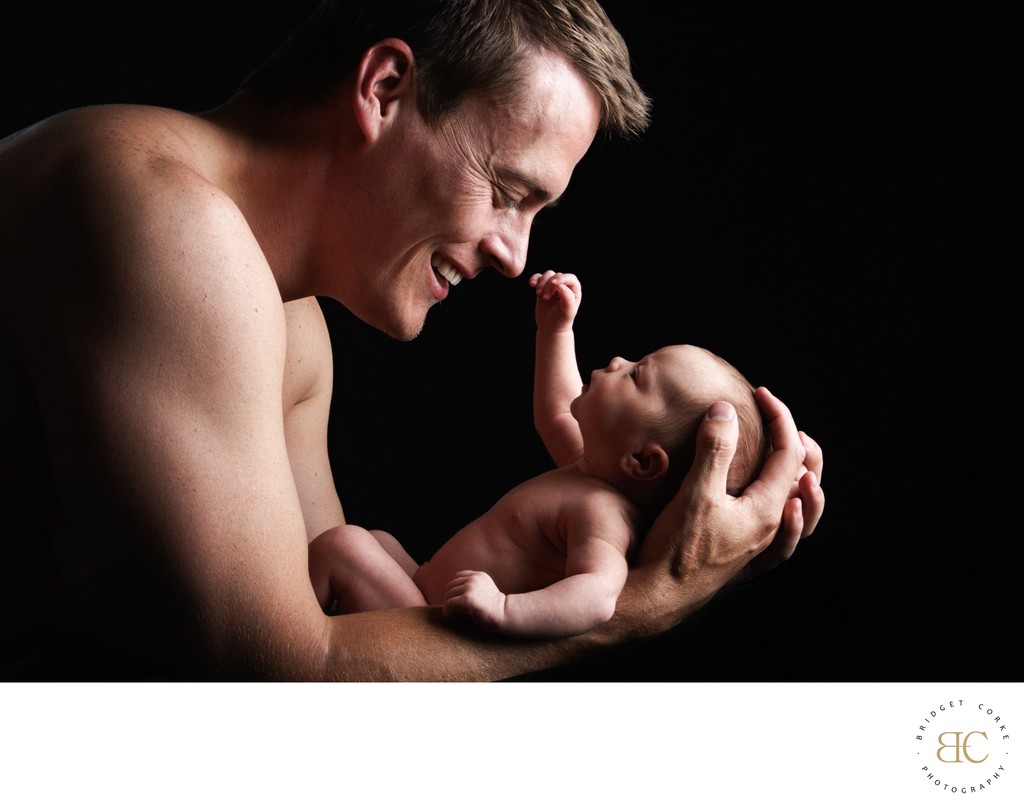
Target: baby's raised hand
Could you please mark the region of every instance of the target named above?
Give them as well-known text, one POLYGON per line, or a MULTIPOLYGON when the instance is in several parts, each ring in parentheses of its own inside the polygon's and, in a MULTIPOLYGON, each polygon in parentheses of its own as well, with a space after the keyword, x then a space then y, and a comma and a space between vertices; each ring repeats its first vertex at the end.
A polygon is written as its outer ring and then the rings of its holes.
POLYGON ((538 329, 551 330, 559 330, 571 327, 580 305, 582 294, 580 282, 575 275, 567 273, 559 273, 549 270, 542 274, 535 274, 529 278, 530 285, 535 288, 537 296, 536 313, 536 321, 538 329))
POLYGON ((497 587, 489 575, 481 571, 464 570, 457 573, 447 586, 443 611, 446 616, 459 613, 468 615, 483 628, 491 630, 499 630, 505 618, 504 610, 506 597, 497 587))

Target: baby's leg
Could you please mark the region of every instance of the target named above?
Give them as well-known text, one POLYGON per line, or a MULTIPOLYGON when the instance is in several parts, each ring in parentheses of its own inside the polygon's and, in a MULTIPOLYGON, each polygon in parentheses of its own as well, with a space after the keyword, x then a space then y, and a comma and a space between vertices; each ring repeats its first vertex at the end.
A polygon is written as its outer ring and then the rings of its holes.
MULTIPOLYGON (((340 614, 397 607, 427 605, 424 597, 402 565, 393 555, 395 546, 399 543, 387 534, 391 546, 386 549, 373 533, 355 525, 342 525, 330 529, 319 535, 309 546, 309 572, 315 595, 324 611, 330 614, 340 614)), ((416 566, 403 550, 406 560, 416 566)))
POLYGON ((407 552, 398 540, 388 532, 374 529, 369 531, 377 540, 381 546, 399 565, 412 580, 419 565, 407 552))

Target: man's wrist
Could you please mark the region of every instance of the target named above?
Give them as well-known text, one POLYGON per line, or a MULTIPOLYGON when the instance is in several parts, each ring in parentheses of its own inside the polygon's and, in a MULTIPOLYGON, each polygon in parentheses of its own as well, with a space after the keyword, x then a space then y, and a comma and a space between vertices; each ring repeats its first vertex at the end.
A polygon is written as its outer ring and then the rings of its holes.
POLYGON ((699 610, 712 598, 717 590, 712 581, 698 571, 680 575, 671 573, 658 567, 639 566, 632 569, 626 586, 620 596, 615 616, 608 626, 609 642, 625 642, 650 638, 668 631, 699 610))

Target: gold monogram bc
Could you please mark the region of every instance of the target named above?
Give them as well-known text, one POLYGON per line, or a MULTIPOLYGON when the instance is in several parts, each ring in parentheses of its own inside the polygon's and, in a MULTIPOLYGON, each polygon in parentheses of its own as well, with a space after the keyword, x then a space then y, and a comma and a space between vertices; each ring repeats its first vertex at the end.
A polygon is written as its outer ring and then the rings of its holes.
POLYGON ((930 712, 919 727, 919 734, 915 737, 925 748, 918 752, 924 764, 920 771, 932 785, 940 790, 963 794, 985 792, 1005 774, 1005 757, 1008 753, 1007 741, 1011 738, 1006 724, 996 710, 982 703, 973 704, 962 699, 945 702, 930 712))
POLYGON ((975 736, 980 736, 987 741, 987 733, 983 731, 974 730, 967 732, 958 731, 952 732, 948 731, 939 733, 938 737, 939 745, 936 755, 939 760, 945 763, 959 763, 966 762, 976 764, 985 762, 988 758, 988 753, 981 757, 972 757, 969 751, 973 743, 971 739, 975 736), (949 757, 948 750, 955 750, 954 757, 949 757), (950 738, 954 739, 952 743, 946 741, 950 738))

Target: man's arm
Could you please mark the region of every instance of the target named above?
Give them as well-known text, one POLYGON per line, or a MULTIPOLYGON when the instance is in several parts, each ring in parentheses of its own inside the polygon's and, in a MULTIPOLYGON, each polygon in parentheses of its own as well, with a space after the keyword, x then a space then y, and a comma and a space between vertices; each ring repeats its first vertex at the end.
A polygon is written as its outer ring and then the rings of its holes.
POLYGON ((535 427, 557 466, 564 466, 577 460, 582 452, 583 444, 578 424, 570 411, 570 404, 581 392, 582 382, 577 363, 572 325, 581 300, 581 287, 575 275, 554 272, 549 270, 542 275, 538 274, 531 277, 530 282, 537 292, 536 313, 537 327, 534 390, 533 398, 535 427))
POLYGON ((333 384, 333 364, 330 337, 319 302, 311 297, 285 303, 287 347, 284 381, 284 420, 287 449, 306 527, 307 539, 311 541, 329 528, 346 522, 334 483, 327 444, 328 426, 333 384))

